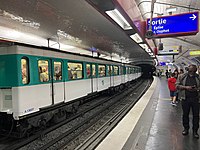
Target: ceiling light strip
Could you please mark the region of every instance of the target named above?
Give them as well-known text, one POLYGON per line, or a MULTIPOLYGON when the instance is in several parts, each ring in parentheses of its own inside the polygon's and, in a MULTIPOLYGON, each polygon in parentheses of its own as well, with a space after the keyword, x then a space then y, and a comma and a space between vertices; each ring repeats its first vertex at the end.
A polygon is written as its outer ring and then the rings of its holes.
POLYGON ((133 29, 128 22, 123 16, 117 9, 113 9, 115 10, 111 10, 104 12, 109 16, 120 26, 125 30, 133 29))

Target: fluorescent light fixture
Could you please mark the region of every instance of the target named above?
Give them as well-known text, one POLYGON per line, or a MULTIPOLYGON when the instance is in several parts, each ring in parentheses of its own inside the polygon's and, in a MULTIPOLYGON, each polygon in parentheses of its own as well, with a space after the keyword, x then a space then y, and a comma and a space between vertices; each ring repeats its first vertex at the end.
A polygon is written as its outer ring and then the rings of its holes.
POLYGON ((127 21, 117 9, 113 9, 115 10, 106 11, 105 13, 111 17, 115 22, 125 30, 132 29, 132 28, 128 22, 127 21))
POLYGON ((176 12, 177 11, 177 7, 168 7, 170 8, 166 8, 166 12, 168 13, 172 12, 176 12))
POLYGON ((191 56, 196 56, 200 55, 200 50, 195 50, 197 51, 190 51, 189 54, 191 56))
POLYGON ((140 43, 143 42, 142 38, 140 37, 138 33, 136 33, 130 36, 136 43, 140 43))
POLYGON ((139 46, 146 50, 147 48, 148 50, 148 46, 145 44, 139 44, 139 46))

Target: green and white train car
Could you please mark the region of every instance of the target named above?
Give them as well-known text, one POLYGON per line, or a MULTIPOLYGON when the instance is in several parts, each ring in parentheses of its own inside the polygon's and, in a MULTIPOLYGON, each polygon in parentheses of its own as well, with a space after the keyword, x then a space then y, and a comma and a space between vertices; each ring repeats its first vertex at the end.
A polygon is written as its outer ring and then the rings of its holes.
POLYGON ((141 71, 140 67, 122 64, 121 63, 92 57, 74 54, 47 48, 38 47, 20 44, 14 44, 9 46, 0 47, 0 125, 1 129, 5 128, 9 129, 8 126, 13 126, 13 119, 15 127, 23 126, 23 131, 31 126, 36 127, 49 121, 60 111, 64 114, 67 112, 69 107, 59 107, 92 93, 98 92, 112 88, 118 87, 141 76, 141 71), (50 109, 52 113, 40 113, 41 111, 50 109))

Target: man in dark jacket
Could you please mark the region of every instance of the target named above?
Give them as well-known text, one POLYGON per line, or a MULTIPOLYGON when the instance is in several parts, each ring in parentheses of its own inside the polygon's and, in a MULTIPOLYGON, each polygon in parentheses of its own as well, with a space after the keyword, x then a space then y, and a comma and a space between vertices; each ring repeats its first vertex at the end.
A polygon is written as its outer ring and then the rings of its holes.
POLYGON ((190 108, 192 109, 193 119, 193 137, 198 139, 199 137, 198 133, 199 125, 199 100, 200 96, 199 92, 200 86, 200 79, 198 74, 196 74, 197 68, 197 66, 195 65, 189 65, 188 70, 188 72, 179 76, 176 82, 176 86, 179 91, 179 95, 180 99, 182 102, 182 108, 183 112, 182 121, 184 129, 182 133, 184 135, 188 135, 189 131, 189 118, 190 108))

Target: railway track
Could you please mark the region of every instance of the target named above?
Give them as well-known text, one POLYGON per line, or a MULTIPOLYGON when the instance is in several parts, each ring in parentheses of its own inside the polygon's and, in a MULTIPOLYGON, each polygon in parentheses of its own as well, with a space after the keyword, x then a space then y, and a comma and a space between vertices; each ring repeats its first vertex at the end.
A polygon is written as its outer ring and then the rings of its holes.
MULTIPOLYGON (((114 106, 117 102, 121 100, 128 95, 134 90, 139 89, 142 84, 143 86, 142 81, 140 82, 139 82, 128 90, 123 91, 123 94, 119 93, 116 94, 110 97, 111 96, 105 96, 89 102, 84 104, 80 108, 78 112, 65 121, 45 130, 39 134, 37 134, 25 139, 23 139, 16 144, 10 145, 3 148, 5 149, 21 149, 19 150, 38 149, 42 150, 45 149, 66 149, 67 146, 74 141, 83 133, 96 123, 99 122, 100 118, 102 118, 112 110, 110 106, 114 106)), ((80 148, 84 146, 89 144, 85 144, 81 146, 76 146, 80 148)), ((111 121, 107 124, 110 124, 110 122, 114 122, 116 121, 111 121)), ((96 139, 93 137, 89 139, 96 139)), ((91 142, 92 144, 91 140, 86 140, 91 142)), ((96 136, 99 134, 97 132, 96 136)))

